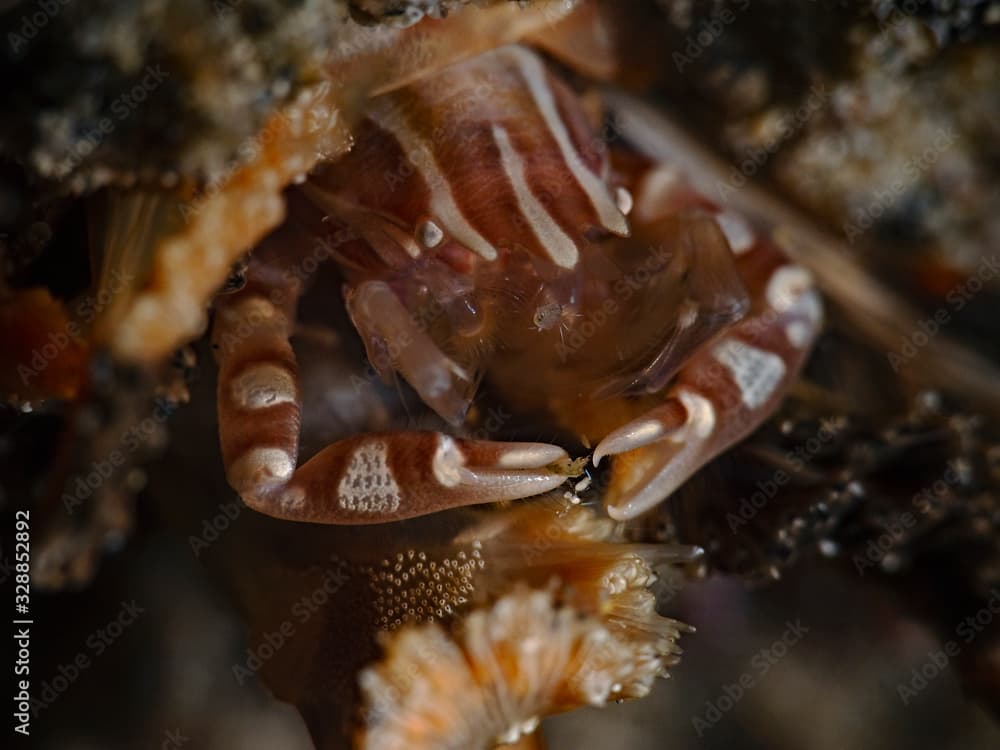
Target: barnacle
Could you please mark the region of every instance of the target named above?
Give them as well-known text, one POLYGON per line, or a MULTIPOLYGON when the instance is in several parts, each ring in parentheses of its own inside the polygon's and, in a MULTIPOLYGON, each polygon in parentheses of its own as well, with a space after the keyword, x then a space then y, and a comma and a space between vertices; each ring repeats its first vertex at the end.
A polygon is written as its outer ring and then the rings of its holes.
MULTIPOLYGON (((881 0, 794 5, 690 2, 329 0, 304 2, 106 2, 89 9, 61 5, 39 25, 20 2, 4 3, 0 21, 28 19, 6 60, 15 112, 0 123, 0 385, 5 393, 2 496, 34 511, 33 582, 49 589, 90 583, 106 553, 110 567, 131 565, 150 528, 169 527, 236 602, 249 631, 245 654, 222 668, 241 688, 257 677, 277 699, 295 705, 318 748, 535 747, 540 722, 563 711, 644 697, 678 663, 683 623, 661 615, 663 590, 719 573, 759 584, 820 565, 883 583, 947 640, 960 613, 987 611, 1000 580, 996 282, 993 142, 997 124, 995 11, 936 2, 915 11, 881 0)), ((996 630, 984 628, 956 659, 965 686, 995 710, 999 704, 996 630)), ((731 602, 671 600, 685 621, 738 632, 731 602)))

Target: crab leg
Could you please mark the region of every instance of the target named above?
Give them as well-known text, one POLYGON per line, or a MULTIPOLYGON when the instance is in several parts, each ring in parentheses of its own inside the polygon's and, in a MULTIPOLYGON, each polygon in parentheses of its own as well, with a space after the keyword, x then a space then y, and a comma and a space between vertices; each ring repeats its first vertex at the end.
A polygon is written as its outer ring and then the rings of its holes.
POLYGON ((436 432, 417 431, 360 435, 335 442, 296 469, 301 411, 295 355, 288 340, 300 290, 298 280, 264 259, 266 250, 251 260, 244 289, 219 299, 212 340, 219 366, 218 410, 221 445, 229 483, 250 507, 277 518, 335 524, 365 524, 398 520, 459 506, 528 497, 553 489, 567 479, 569 461, 563 449, 547 444, 464 440, 436 432))
POLYGON ((606 500, 608 514, 617 520, 629 520, 652 508, 678 489, 699 468, 754 430, 774 412, 804 362, 823 321, 821 302, 808 271, 789 262, 769 239, 756 237, 751 245, 742 248, 735 261, 743 281, 754 294, 749 315, 715 339, 702 346, 687 365, 680 370, 662 405, 605 436, 594 452, 595 465, 608 455, 616 456, 606 500))
POLYGON ((347 307, 356 328, 363 337, 371 362, 390 366, 380 370, 398 370, 426 404, 452 425, 460 425, 464 420, 475 384, 472 377, 458 364, 444 354, 426 331, 420 327, 387 283, 375 280, 363 282, 344 293, 347 307))

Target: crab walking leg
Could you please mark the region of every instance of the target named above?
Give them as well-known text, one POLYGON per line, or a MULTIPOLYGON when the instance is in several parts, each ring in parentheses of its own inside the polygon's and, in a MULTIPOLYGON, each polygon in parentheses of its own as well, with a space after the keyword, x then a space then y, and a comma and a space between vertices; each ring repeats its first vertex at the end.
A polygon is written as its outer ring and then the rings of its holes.
POLYGON ((376 362, 386 358, 392 367, 398 370, 426 404, 452 425, 460 425, 464 419, 469 405, 474 384, 472 379, 462 368, 443 353, 430 336, 419 326, 387 283, 380 281, 366 281, 347 291, 345 297, 347 307, 356 328, 363 338, 371 361, 376 362))
POLYGON ((436 432, 403 432, 360 435, 332 443, 296 470, 301 411, 296 362, 289 340, 300 285, 279 269, 255 259, 248 270, 246 286, 239 292, 219 299, 213 331, 213 342, 219 367, 218 410, 221 445, 228 481, 250 507, 277 518, 335 524, 362 524, 394 521, 459 506, 529 497, 556 488, 573 472, 567 454, 555 445, 464 440, 436 432))
POLYGON ((747 288, 755 291, 750 314, 716 339, 703 346, 679 372, 662 405, 607 435, 594 452, 595 465, 608 455, 616 456, 606 500, 608 514, 619 521, 634 518, 661 502, 681 486, 699 468, 753 431, 774 412, 807 357, 822 324, 822 303, 807 270, 788 261, 769 240, 758 239, 737 257, 738 268, 747 288))

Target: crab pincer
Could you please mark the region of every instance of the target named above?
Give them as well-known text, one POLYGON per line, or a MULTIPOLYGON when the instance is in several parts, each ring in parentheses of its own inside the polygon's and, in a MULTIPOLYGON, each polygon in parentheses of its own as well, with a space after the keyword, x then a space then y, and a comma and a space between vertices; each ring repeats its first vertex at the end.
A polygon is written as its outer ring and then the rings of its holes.
POLYGON ((746 288, 756 290, 748 316, 702 347, 680 370, 660 405, 602 438, 592 457, 596 465, 606 456, 615 456, 611 482, 605 501, 608 514, 619 521, 637 517, 666 499, 702 466, 756 429, 776 410, 801 369, 822 326, 822 304, 808 271, 787 261, 773 243, 761 237, 735 258, 746 288))
POLYGON ((220 437, 228 481, 250 507, 278 518, 336 524, 365 524, 399 520, 460 506, 524 498, 554 489, 576 470, 563 449, 549 444, 467 440, 432 431, 404 431, 358 435, 330 444, 297 469, 301 405, 295 356, 289 341, 300 284, 286 274, 274 272, 266 250, 250 261, 245 288, 219 300, 213 336, 220 371, 218 401, 220 437))

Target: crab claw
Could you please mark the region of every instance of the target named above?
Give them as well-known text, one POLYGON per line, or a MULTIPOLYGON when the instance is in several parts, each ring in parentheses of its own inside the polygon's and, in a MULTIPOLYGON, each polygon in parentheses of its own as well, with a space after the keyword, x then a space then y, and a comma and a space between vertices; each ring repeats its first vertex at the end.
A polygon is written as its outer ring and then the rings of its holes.
MULTIPOLYGON (((583 469, 559 447, 542 443, 512 443, 459 439, 439 432, 407 431, 365 434, 343 439, 324 448, 302 465, 297 467, 302 410, 295 355, 289 341, 299 286, 291 274, 269 273, 259 254, 248 266, 246 287, 220 302, 213 330, 213 346, 219 365, 218 399, 220 440, 228 482, 251 508, 281 519, 332 524, 369 524, 400 520, 460 506, 524 498, 550 491, 583 469)), ((436 355, 428 354, 429 365, 415 344, 413 351, 403 351, 398 358, 416 373, 432 372, 438 367, 436 355)), ((391 329, 399 311, 391 309, 391 289, 384 285, 365 288, 378 299, 390 297, 381 316, 374 321, 391 329)), ((421 331, 408 329, 407 334, 416 337, 421 331)))
POLYGON ((593 453, 593 464, 597 467, 606 455, 616 455, 640 448, 666 438, 674 436, 683 428, 687 419, 687 413, 679 400, 672 399, 664 405, 651 410, 641 417, 613 431, 603 438, 593 453))
POLYGON ((560 447, 541 443, 513 443, 465 440, 434 432, 399 432, 357 436, 330 445, 297 470, 281 493, 281 505, 291 510, 294 505, 306 516, 295 513, 297 519, 340 524, 365 524, 399 520, 450 508, 529 497, 552 490, 579 471, 560 447))
POLYGON ((704 397, 687 389, 679 389, 665 404, 652 410, 642 417, 607 435, 598 445, 593 458, 596 466, 604 456, 613 455, 617 457, 613 466, 612 481, 605 498, 607 513, 616 520, 630 520, 649 510, 671 494, 712 455, 716 418, 715 406, 704 397))
POLYGON ((743 276, 749 288, 761 290, 754 301, 753 312, 720 337, 703 346, 680 371, 663 404, 607 435, 598 445, 593 456, 596 465, 607 455, 616 456, 610 485, 605 497, 608 515, 617 520, 632 519, 660 503, 680 487, 700 467, 748 435, 774 413, 804 363, 822 324, 822 304, 806 270, 787 262, 770 243, 760 242, 740 260, 743 276))

